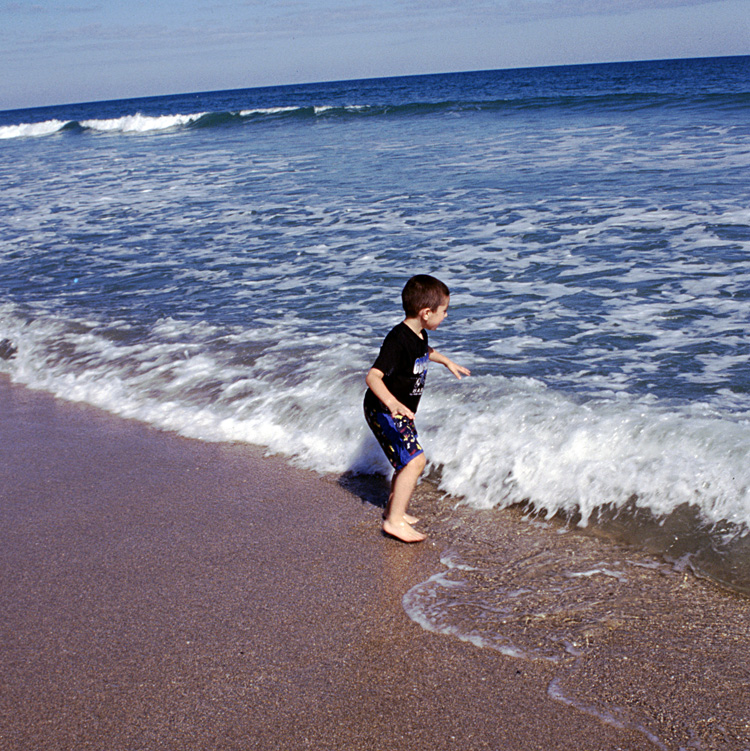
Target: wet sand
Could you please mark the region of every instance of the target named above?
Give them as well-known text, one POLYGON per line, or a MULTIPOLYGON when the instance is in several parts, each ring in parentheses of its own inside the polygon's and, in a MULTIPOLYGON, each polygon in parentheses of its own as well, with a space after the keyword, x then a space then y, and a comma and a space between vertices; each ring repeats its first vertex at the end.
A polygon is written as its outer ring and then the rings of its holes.
MULTIPOLYGON (((329 751, 443 749, 638 751, 656 747, 640 731, 618 728, 548 695, 557 668, 544 660, 519 660, 424 630, 406 617, 401 602, 404 592, 439 569, 440 540, 409 547, 380 536, 376 488, 296 469, 249 446, 196 442, 0 381, 0 636, 0 747, 5 751, 36 749, 191 749, 317 749, 329 751)), ((619 662, 617 681, 643 681, 619 662)), ((601 677, 571 676, 590 687, 601 677)))
POLYGON ((452 562, 461 564, 412 588, 407 596, 407 610, 428 613, 431 628, 482 641, 485 649, 512 650, 520 662, 547 660, 554 664, 554 676, 548 689, 558 700, 615 726, 637 729, 659 750, 702 749, 713 751, 747 751, 750 747, 750 599, 693 575, 684 559, 672 564, 643 550, 603 536, 602 529, 584 531, 554 520, 547 522, 521 508, 482 511, 422 497, 419 488, 417 509, 429 519, 430 528, 442 541, 452 562), (437 508, 437 518, 430 518, 429 507, 437 508))

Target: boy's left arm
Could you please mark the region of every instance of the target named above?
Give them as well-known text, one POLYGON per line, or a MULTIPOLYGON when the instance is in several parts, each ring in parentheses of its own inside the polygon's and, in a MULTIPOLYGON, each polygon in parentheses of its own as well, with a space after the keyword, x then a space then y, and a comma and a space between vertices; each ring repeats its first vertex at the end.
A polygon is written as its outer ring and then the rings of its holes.
POLYGON ((451 359, 435 350, 430 347, 429 356, 430 361, 444 365, 456 378, 460 379, 464 376, 470 375, 470 371, 466 368, 453 362, 451 359))

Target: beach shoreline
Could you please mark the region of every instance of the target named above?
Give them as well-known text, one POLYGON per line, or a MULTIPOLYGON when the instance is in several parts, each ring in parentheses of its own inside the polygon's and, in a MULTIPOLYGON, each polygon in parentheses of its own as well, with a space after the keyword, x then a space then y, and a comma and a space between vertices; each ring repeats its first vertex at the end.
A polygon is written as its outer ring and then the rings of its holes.
MULTIPOLYGON (((606 692, 614 680, 590 671, 604 660, 617 660, 617 681, 639 690, 649 678, 602 639, 599 662, 587 662, 561 685, 556 665, 544 659, 520 660, 422 629, 404 614, 402 595, 440 569, 441 539, 408 547, 380 536, 376 489, 293 467, 253 446, 191 440, 0 380, 2 439, 0 468, 3 650, 0 701, 0 746, 6 751, 32 749, 347 749, 573 749, 641 751, 660 747, 649 734, 587 709, 592 690, 606 692), (571 684, 587 699, 567 699, 571 684)), ((691 596, 719 600, 728 613, 747 614, 747 604, 690 577, 691 596)), ((740 703, 736 721, 712 748, 737 750, 749 747, 740 703)), ((704 675, 722 689, 722 675, 704 675)), ((677 749, 668 738, 657 736, 664 748, 677 749)), ((693 703, 697 723, 705 708, 693 703)), ((669 611, 669 598, 653 606, 669 611)))

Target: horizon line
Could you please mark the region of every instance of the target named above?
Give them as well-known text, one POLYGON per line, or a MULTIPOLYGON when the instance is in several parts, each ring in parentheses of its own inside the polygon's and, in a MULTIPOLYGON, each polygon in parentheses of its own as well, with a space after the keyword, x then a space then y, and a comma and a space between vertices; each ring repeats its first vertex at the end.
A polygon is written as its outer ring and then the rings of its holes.
POLYGON ((710 55, 669 58, 656 58, 575 63, 566 63, 539 65, 532 65, 415 73, 390 75, 346 78, 342 79, 336 78, 311 81, 271 84, 192 91, 186 91, 167 93, 77 101, 71 101, 54 104, 26 106, 0 110, 3 114, 17 112, 37 110, 55 109, 60 107, 151 100, 170 97, 190 96, 270 89, 316 86, 316 85, 375 81, 382 80, 485 73, 507 71, 542 70, 547 69, 630 64, 638 64, 738 58, 750 57, 749 54, 710 55))

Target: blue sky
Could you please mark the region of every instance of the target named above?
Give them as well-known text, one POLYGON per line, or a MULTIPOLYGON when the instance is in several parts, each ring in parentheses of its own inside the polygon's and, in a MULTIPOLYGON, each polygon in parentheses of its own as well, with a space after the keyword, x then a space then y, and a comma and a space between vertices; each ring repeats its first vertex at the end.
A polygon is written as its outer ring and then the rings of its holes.
POLYGON ((364 77, 609 61, 750 54, 750 0, 377 0, 116 0, 40 0, 28 2, 0 0, 0 110, 80 101, 364 77))

